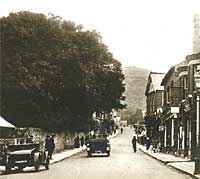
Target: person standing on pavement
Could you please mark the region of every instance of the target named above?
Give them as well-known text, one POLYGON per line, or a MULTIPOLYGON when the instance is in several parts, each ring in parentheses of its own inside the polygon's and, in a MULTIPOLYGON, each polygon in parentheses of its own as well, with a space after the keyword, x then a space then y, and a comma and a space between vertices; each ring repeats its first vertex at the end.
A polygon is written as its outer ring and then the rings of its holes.
POLYGON ((54 139, 55 135, 52 135, 49 140, 49 155, 50 159, 52 159, 52 155, 54 151, 55 147, 54 139))
POLYGON ((149 137, 147 137, 146 140, 146 150, 149 150, 151 142, 150 141, 149 137))
POLYGON ((48 135, 46 135, 45 144, 45 150, 48 151, 48 156, 51 156, 49 155, 50 151, 50 136, 48 135))
POLYGON ((45 144, 45 148, 48 152, 49 150, 49 142, 50 136, 48 135, 46 135, 45 144))
POLYGON ((121 135, 123 132, 123 127, 121 127, 121 135))
POLYGON ((74 146, 75 148, 79 148, 80 146, 79 140, 79 136, 76 136, 74 140, 74 146))
POLYGON ((85 143, 85 139, 83 135, 82 135, 80 140, 81 146, 82 148, 85 143))
POLYGON ((138 151, 137 150, 137 148, 136 144, 137 140, 135 136, 133 136, 132 140, 132 144, 134 152, 138 151))

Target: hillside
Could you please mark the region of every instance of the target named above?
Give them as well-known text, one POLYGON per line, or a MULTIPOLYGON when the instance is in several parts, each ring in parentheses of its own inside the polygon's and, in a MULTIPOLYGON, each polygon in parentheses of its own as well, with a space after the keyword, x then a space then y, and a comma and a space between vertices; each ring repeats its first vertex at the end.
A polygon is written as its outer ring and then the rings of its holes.
POLYGON ((150 71, 146 69, 139 68, 132 66, 130 67, 125 67, 123 70, 123 71, 125 75, 125 84, 126 90, 124 94, 126 97, 126 104, 128 105, 126 109, 121 112, 122 119, 130 118, 134 116, 136 112, 137 109, 144 110, 145 110, 146 99, 145 94, 145 90, 148 76, 150 71))

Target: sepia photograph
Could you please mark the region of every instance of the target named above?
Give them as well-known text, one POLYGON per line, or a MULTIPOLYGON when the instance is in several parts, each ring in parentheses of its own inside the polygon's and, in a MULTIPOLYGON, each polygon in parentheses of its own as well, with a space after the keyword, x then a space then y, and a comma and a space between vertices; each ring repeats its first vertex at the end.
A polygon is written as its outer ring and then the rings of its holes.
POLYGON ((40 0, 0 0, 0 179, 125 179, 200 179, 200 0, 40 0))

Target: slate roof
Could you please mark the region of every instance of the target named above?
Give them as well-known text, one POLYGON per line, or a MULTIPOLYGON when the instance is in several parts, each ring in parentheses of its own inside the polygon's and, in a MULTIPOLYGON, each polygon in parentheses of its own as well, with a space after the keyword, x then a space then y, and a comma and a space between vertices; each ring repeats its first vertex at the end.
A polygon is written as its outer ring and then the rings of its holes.
POLYGON ((164 90, 164 88, 165 87, 161 86, 162 79, 164 78, 165 74, 161 73, 157 73, 151 72, 152 83, 154 87, 154 90, 164 90))
POLYGON ((164 90, 164 88, 165 87, 161 86, 161 83, 165 75, 164 73, 150 72, 149 75, 147 84, 146 89, 145 95, 146 94, 147 96, 147 94, 152 92, 155 91, 160 90, 164 90))

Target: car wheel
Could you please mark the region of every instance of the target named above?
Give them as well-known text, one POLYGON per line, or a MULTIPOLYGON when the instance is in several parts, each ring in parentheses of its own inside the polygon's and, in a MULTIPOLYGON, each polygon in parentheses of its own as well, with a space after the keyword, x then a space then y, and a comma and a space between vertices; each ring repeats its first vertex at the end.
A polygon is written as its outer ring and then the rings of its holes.
POLYGON ((107 157, 111 156, 110 155, 110 152, 107 152, 107 157))
POLYGON ((49 170, 49 163, 46 163, 45 165, 45 169, 48 170, 49 170))
POLYGON ((45 169, 48 170, 49 168, 49 160, 50 162, 49 157, 48 155, 46 161, 45 165, 45 169))
POLYGON ((38 159, 35 163, 34 165, 36 173, 37 172, 40 170, 40 159, 38 159))
POLYGON ((10 173, 11 171, 11 166, 8 162, 5 166, 6 173, 10 173))
POLYGON ((24 167, 20 165, 19 167, 18 165, 18 171, 22 172, 24 167))

